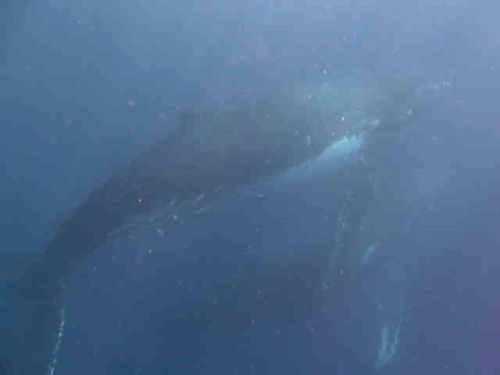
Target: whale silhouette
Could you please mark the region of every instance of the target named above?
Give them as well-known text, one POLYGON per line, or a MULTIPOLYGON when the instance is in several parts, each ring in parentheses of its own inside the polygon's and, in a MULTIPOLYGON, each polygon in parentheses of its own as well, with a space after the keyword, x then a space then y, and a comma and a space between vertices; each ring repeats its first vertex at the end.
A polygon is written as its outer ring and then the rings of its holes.
MULTIPOLYGON (((294 169, 307 164, 313 165, 323 155, 344 141, 355 138, 359 140, 362 156, 356 164, 345 169, 358 177, 358 189, 346 199, 343 226, 334 242, 336 258, 348 252, 366 202, 354 205, 348 201, 362 195, 366 201, 370 199, 370 173, 378 150, 382 149, 410 126, 420 111, 415 96, 414 83, 394 80, 355 79, 342 77, 332 81, 305 85, 293 85, 272 95, 244 106, 195 111, 181 113, 176 128, 113 174, 102 184, 93 189, 85 200, 80 203, 54 233, 39 258, 26 271, 16 290, 14 336, 15 334, 14 374, 53 373, 64 328, 64 309, 61 303, 61 296, 66 278, 78 263, 104 244, 112 234, 122 228, 134 217, 162 207, 180 206, 191 215, 201 207, 192 203, 215 204, 226 192, 257 183, 294 169)), ((343 174, 332 170, 332 179, 343 174)))

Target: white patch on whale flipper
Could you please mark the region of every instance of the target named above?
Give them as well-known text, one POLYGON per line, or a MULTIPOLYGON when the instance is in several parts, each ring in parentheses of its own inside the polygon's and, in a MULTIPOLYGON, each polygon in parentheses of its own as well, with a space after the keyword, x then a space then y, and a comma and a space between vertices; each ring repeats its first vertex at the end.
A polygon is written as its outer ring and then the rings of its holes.
POLYGON ((331 174, 347 164, 360 150, 363 144, 364 138, 363 134, 350 137, 345 137, 333 143, 322 152, 319 156, 314 159, 293 167, 272 179, 276 182, 287 184, 300 184, 305 182, 309 182, 316 177, 331 174))
POLYGON ((66 320, 65 308, 63 306, 60 310, 60 318, 59 325, 56 338, 56 341, 52 350, 50 359, 46 374, 50 375, 54 375, 59 357, 64 331, 66 320))
POLYGON ((374 243, 376 244, 372 244, 365 249, 362 257, 362 261, 361 262, 363 266, 368 265, 366 264, 370 263, 374 256, 374 254, 377 249, 379 245, 380 244, 374 243))
POLYGON ((384 326, 381 331, 380 336, 380 345, 378 355, 375 363, 375 367, 378 371, 383 368, 389 364, 393 359, 398 349, 400 328, 398 324, 391 326, 384 326))

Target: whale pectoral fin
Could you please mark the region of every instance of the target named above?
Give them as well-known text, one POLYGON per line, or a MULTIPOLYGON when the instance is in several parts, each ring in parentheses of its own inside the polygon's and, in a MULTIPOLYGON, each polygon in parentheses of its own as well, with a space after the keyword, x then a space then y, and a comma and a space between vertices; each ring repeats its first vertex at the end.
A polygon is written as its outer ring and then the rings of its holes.
POLYGON ((56 366, 60 349, 65 319, 64 318, 64 310, 60 298, 55 298, 51 300, 34 299, 30 300, 26 299, 22 300, 16 300, 14 305, 13 344, 12 363, 13 373, 25 375, 42 373, 56 366), (29 353, 29 358, 26 358, 26 353, 29 353))

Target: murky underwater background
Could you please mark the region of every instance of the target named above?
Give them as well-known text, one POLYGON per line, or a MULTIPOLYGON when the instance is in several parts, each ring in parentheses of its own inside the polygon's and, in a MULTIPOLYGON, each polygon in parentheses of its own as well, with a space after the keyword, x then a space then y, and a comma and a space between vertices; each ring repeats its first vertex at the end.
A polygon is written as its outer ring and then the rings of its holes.
POLYGON ((292 254, 300 254, 299 265, 310 263, 316 247, 334 234, 340 203, 331 196, 342 185, 288 185, 279 179, 238 191, 188 224, 177 223, 166 233, 155 225, 142 224, 116 235, 77 270, 66 290, 66 323, 57 374, 283 374, 347 374, 496 373, 500 368, 495 349, 500 343, 498 280, 498 225, 500 174, 498 91, 500 43, 494 15, 500 10, 494 1, 474 4, 464 0, 399 2, 377 1, 268 1, 244 2, 92 1, 32 0, 7 6, 0 55, 0 224, 2 240, 2 351, 9 357, 10 290, 18 269, 41 251, 50 234, 86 194, 119 167, 174 128, 177 112, 184 110, 239 105, 293 81, 320 81, 336 75, 398 75, 449 86, 401 140, 387 150, 387 170, 391 170, 390 190, 406 209, 401 221, 383 241, 366 250, 363 279, 321 310, 303 311, 310 303, 307 285, 278 284, 271 274, 292 254), (247 316, 243 298, 238 323, 224 320, 225 312, 204 311, 203 301, 223 295, 232 277, 244 285, 246 275, 257 267, 262 276, 260 282, 284 305, 271 319, 247 316), (302 306, 288 306, 285 293, 295 293, 302 306))

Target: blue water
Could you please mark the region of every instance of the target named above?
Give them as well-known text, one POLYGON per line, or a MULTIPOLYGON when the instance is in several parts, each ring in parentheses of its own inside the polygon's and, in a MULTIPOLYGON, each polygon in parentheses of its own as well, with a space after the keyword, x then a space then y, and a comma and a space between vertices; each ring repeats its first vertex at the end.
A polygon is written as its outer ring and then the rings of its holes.
POLYGON ((357 284, 348 286, 334 302, 324 302, 324 309, 307 309, 310 300, 306 290, 291 290, 285 285, 272 289, 276 299, 287 293, 303 293, 296 297, 307 311, 297 316, 285 309, 265 320, 245 315, 245 300, 240 305, 246 324, 232 325, 221 311, 212 331, 185 316, 204 312, 203 300, 224 295, 228 281, 236 274, 245 282, 274 283, 273 278, 245 279, 246 270, 261 266, 264 276, 298 253, 302 263, 312 262, 315 249, 336 234, 335 223, 341 204, 320 184, 308 189, 258 186, 245 193, 233 194, 209 213, 164 235, 150 227, 113 238, 82 264, 72 277, 65 296, 67 324, 56 374, 423 374, 496 374, 500 369, 496 348, 500 343, 498 268, 500 180, 500 109, 498 105, 500 74, 500 35, 494 15, 500 10, 493 1, 473 5, 466 1, 375 2, 371 1, 312 1, 306 5, 291 1, 214 1, 199 3, 152 0, 141 2, 34 0, 12 5, 0 51, 0 214, 3 296, 1 350, 9 356, 10 289, 23 260, 38 255, 54 229, 90 191, 124 163, 172 130, 178 111, 244 103, 290 82, 318 80, 340 72, 355 75, 366 71, 381 75, 395 75, 451 84, 445 95, 431 96, 429 110, 386 153, 387 188, 403 212, 382 243, 377 245, 357 284), (386 355, 395 346, 393 356, 383 361, 383 332, 387 332, 386 355))

